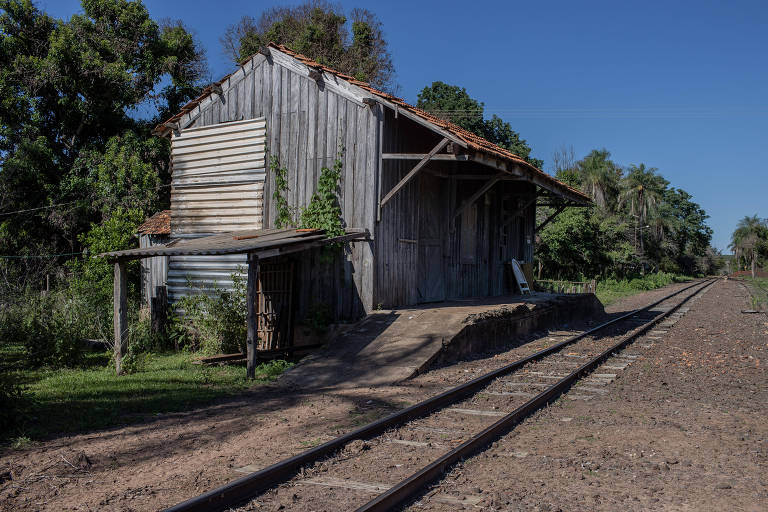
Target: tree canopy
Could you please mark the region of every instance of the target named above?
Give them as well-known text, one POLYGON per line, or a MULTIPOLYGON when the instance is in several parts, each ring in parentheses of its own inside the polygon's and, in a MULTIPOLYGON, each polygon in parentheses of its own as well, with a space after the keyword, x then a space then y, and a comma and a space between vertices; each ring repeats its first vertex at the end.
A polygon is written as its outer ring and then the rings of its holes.
POLYGON ((354 8, 347 17, 341 8, 321 0, 313 0, 294 7, 273 7, 262 12, 258 19, 246 15, 236 23, 228 27, 221 40, 224 46, 235 62, 239 63, 271 42, 284 45, 321 63, 386 91, 393 92, 396 88, 394 81, 394 68, 383 32, 381 23, 375 15, 366 9, 354 8))
MULTIPOLYGON (((592 151, 579 161, 573 161, 572 151, 560 150, 553 156, 557 178, 589 195, 595 203, 593 207, 567 210, 538 233, 537 258, 545 275, 558 278, 574 278, 608 276, 622 277, 651 270, 690 274, 715 272, 719 264, 718 255, 710 246, 712 231, 706 223, 708 215, 684 190, 673 188, 657 169, 640 164, 623 167, 614 162, 609 151, 602 149, 592 151)), ((542 218, 551 213, 548 208, 538 212, 542 218)))
POLYGON ((540 169, 543 165, 543 161, 531 156, 531 149, 525 140, 520 138, 519 134, 513 130, 510 124, 494 114, 490 119, 485 119, 484 103, 470 97, 465 88, 437 81, 419 91, 416 106, 438 117, 450 121, 467 130, 487 139, 519 156, 540 169))
MULTIPOLYGON (((151 126, 197 93, 207 72, 204 52, 181 22, 152 20, 142 2, 123 0, 82 0, 83 13, 61 21, 41 11, 29 0, 0 0, 0 213, 0 254, 24 256, 78 252, 87 238, 82 235, 92 226, 102 224, 121 205, 147 214, 162 206, 168 195, 161 185, 167 181, 168 142, 148 136, 151 126)), ((8 285, 31 275, 20 269, 18 262, 2 260, 0 270, 8 285)))
POLYGON ((736 228, 731 236, 731 242, 729 246, 733 251, 737 265, 737 269, 745 268, 749 267, 753 271, 759 266, 764 266, 768 258, 768 219, 761 219, 756 215, 752 216, 745 216, 739 221, 736 228))

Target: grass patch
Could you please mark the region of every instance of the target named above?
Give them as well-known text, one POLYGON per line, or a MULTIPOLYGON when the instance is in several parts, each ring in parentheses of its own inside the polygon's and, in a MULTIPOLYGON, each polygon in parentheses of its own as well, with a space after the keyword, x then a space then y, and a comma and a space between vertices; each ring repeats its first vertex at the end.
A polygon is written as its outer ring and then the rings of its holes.
POLYGON ((143 357, 138 369, 133 373, 116 377, 107 352, 87 354, 79 367, 64 369, 41 368, 37 369, 19 368, 18 349, 3 343, 0 347, 0 363, 11 368, 9 375, 24 387, 23 404, 16 427, 0 435, 0 441, 8 442, 14 439, 39 440, 61 433, 83 432, 117 426, 139 421, 153 415, 188 410, 205 405, 218 398, 236 394, 256 383, 270 382, 293 364, 283 361, 274 361, 262 364, 257 368, 255 381, 248 381, 243 366, 223 366, 209 367, 191 364, 198 354, 186 352, 161 354, 148 354, 143 357))
POLYGON ((661 273, 649 274, 639 278, 618 280, 614 279, 606 279, 597 283, 596 296, 605 307, 625 297, 646 291, 663 287, 673 283, 689 281, 690 277, 668 273, 659 272, 661 273))
POLYGON ((751 295, 750 300, 750 304, 753 309, 760 310, 764 310, 768 309, 768 278, 761 278, 757 277, 753 279, 751 276, 742 278, 749 290, 751 295))

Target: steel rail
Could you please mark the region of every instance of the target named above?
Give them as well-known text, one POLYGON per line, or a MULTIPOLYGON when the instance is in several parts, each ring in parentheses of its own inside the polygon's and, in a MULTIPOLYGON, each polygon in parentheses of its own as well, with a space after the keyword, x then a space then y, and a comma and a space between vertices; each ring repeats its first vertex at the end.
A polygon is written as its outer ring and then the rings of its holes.
POLYGON ((660 321, 673 313, 694 296, 713 285, 716 280, 713 279, 666 312, 660 314, 584 364, 562 379, 482 431, 433 462, 357 509, 356 512, 371 512, 388 511, 416 497, 427 485, 440 478, 447 468, 467 457, 480 451, 494 441, 508 432, 532 413, 556 399, 565 392, 578 380, 598 367, 614 353, 651 329, 660 321))
POLYGON ((639 313, 648 310, 665 301, 689 289, 699 285, 699 281, 650 304, 617 317, 575 336, 469 381, 419 403, 368 424, 320 445, 233 481, 166 509, 165 512, 210 512, 224 509, 240 503, 264 491, 290 479, 304 466, 330 456, 350 442, 359 439, 369 439, 389 429, 426 415, 444 406, 460 400, 485 386, 495 379, 508 374, 530 363, 558 351, 564 347, 639 313))

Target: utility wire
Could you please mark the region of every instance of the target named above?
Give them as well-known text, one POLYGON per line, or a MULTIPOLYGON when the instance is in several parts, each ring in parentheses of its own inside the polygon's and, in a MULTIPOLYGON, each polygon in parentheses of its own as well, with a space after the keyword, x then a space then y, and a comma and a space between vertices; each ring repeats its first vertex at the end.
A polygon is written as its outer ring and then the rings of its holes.
POLYGON ((53 254, 41 255, 0 255, 0 259, 24 259, 47 258, 54 258, 66 256, 72 256, 86 254, 83 252, 76 252, 72 253, 53 254))
POLYGON ((0 213, 0 216, 5 216, 42 210, 49 209, 76 203, 78 201, 71 201, 69 202, 56 204, 48 206, 41 207, 28 209, 19 210, 8 212, 4 212, 0 213))

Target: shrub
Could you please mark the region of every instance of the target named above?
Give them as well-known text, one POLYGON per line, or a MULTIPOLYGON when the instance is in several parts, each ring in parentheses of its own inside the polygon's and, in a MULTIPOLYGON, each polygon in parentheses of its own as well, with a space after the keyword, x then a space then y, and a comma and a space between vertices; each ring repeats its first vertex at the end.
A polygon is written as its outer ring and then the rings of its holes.
POLYGON ((50 365, 55 366, 72 366, 79 362, 83 346, 81 339, 91 332, 87 320, 87 313, 80 297, 73 296, 68 289, 43 295, 36 292, 27 292, 3 312, 2 319, 2 336, 5 342, 21 344, 24 348, 26 363, 32 366, 50 365))
MULTIPOLYGON (((240 352, 245 351, 247 334, 246 317, 247 313, 246 300, 246 282, 240 273, 232 273, 233 287, 232 291, 216 288, 209 290, 200 289, 200 293, 182 298, 174 305, 171 316, 171 325, 169 329, 169 337, 177 346, 209 354, 240 352)), ((188 283, 191 289, 193 283, 188 283)))
POLYGON ((19 424, 23 406, 23 389, 12 374, 0 371, 0 431, 3 437, 15 426, 19 424))

